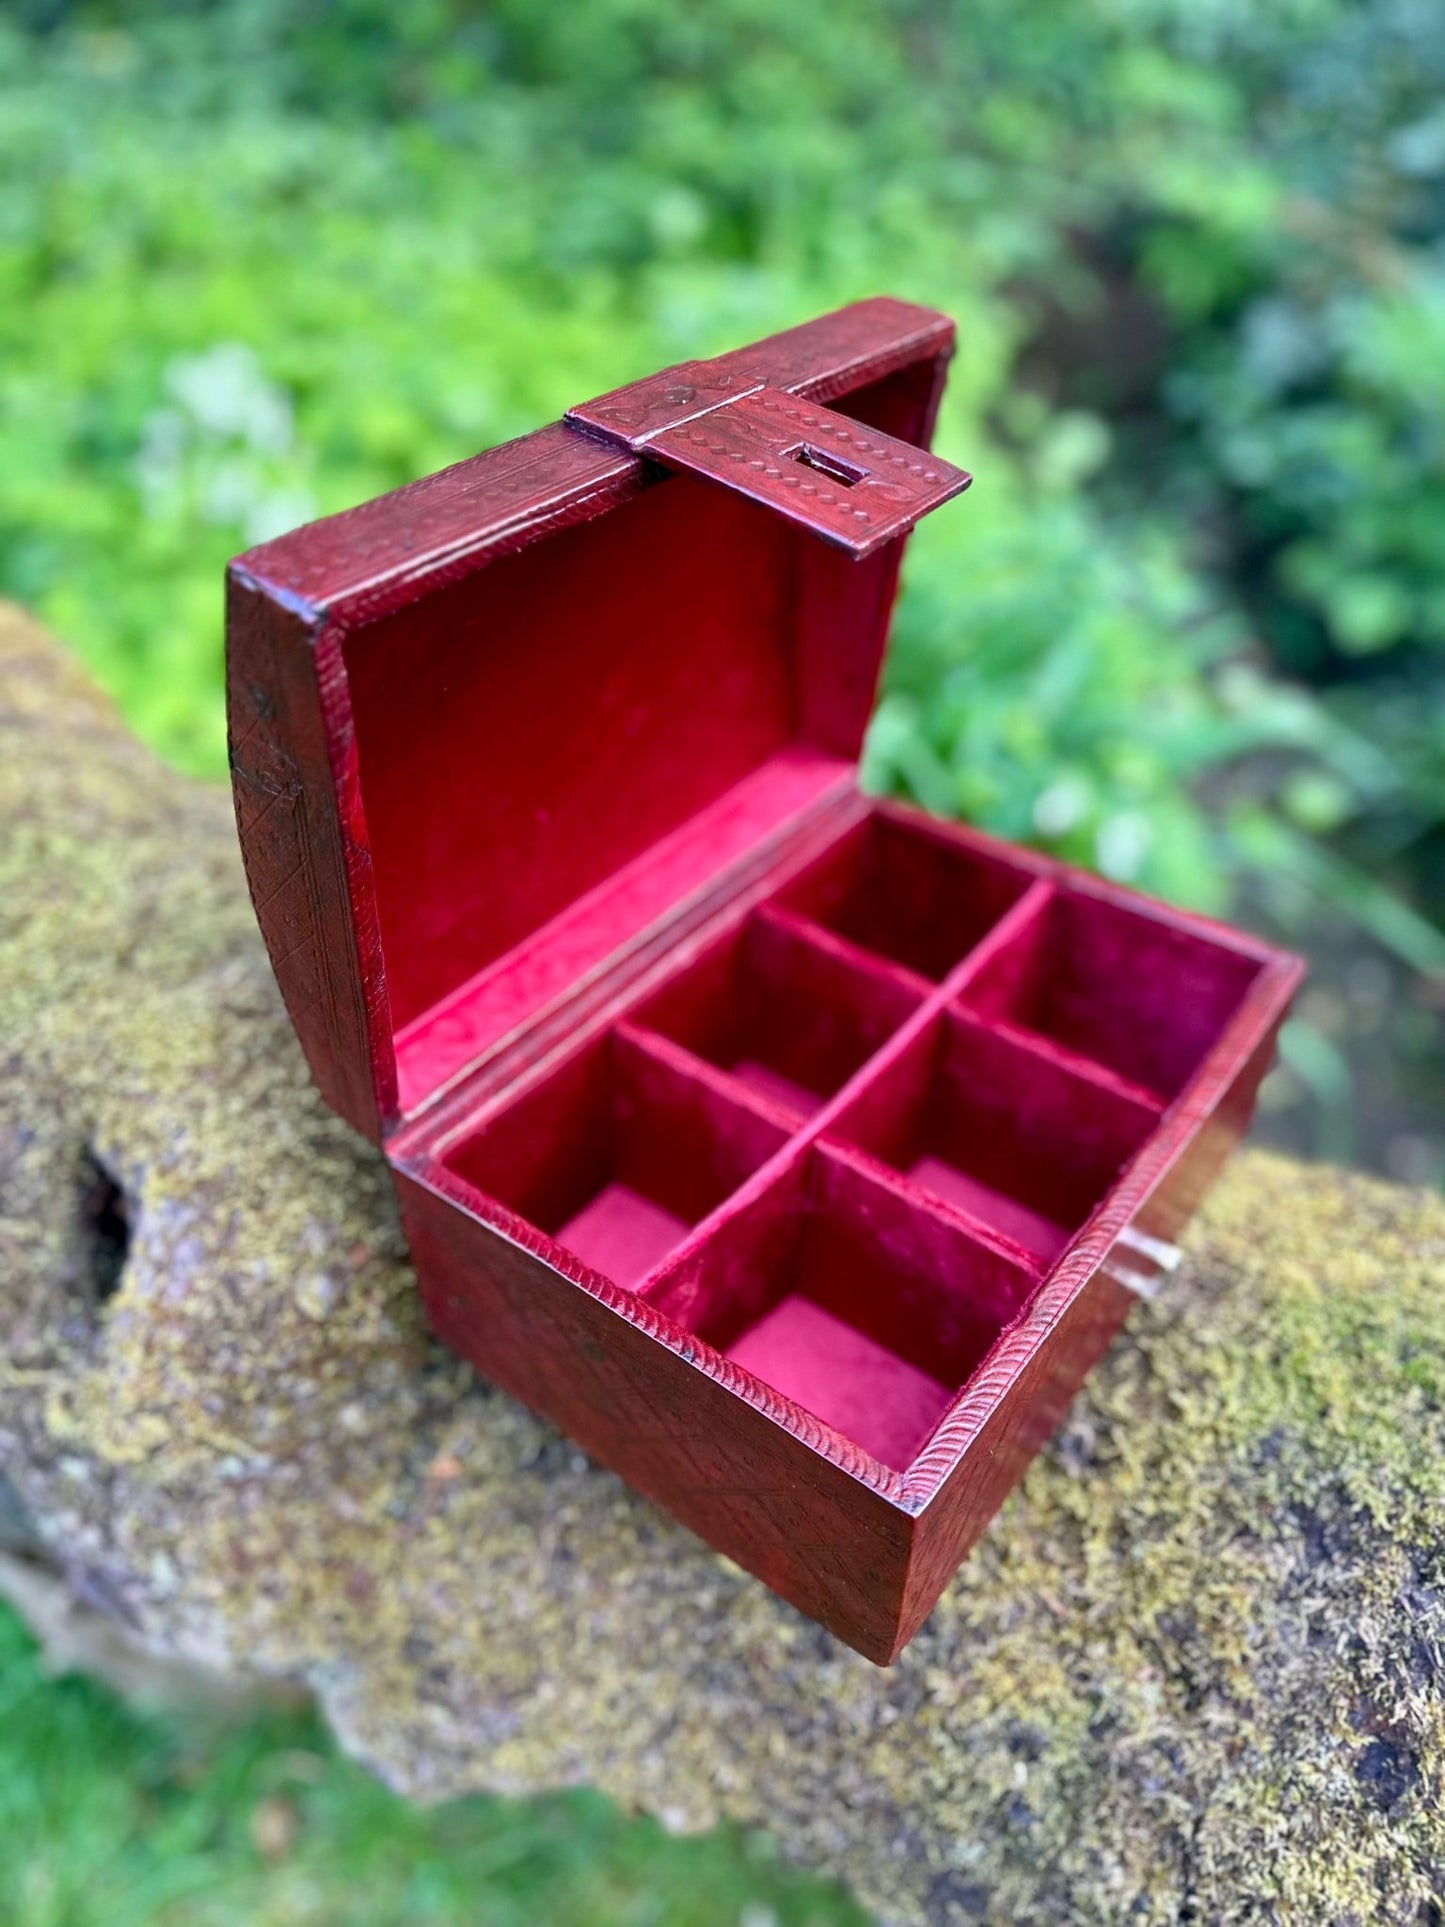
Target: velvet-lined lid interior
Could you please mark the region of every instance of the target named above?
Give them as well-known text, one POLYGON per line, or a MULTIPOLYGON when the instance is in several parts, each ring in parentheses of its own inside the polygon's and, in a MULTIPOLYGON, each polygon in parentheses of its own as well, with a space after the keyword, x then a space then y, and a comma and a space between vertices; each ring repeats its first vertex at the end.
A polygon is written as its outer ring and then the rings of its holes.
MULTIPOLYGON (((594 516, 492 561, 348 633, 344 657, 402 1110, 406 1113, 646 930, 850 780, 871 705, 896 579, 899 544, 860 563, 719 486, 669 475, 594 516)), ((893 432, 916 431, 918 382, 891 378, 834 405, 893 432)))

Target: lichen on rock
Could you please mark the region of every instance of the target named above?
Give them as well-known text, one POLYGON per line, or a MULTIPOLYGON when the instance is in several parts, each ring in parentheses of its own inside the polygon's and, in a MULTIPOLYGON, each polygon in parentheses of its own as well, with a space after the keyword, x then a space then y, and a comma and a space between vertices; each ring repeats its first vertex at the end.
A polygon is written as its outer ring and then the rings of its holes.
POLYGON ((440 1350, 423 1330, 380 1159, 320 1105, 284 1016, 245 896, 227 797, 161 770, 47 638, 13 610, 0 620, 0 1464, 73 1582, 158 1646, 191 1659, 312 1682, 348 1747, 416 1796, 590 1782, 685 1827, 729 1817, 770 1827, 790 1852, 843 1875, 884 1918, 910 1922, 1421 1922, 1444 1917, 1442 1504, 1445 1486, 1445 1209, 1438 1199, 1250 1152, 1236 1158, 1196 1227, 1176 1289, 1136 1311, 1124 1335, 898 1666, 884 1673, 837 1645, 440 1350))

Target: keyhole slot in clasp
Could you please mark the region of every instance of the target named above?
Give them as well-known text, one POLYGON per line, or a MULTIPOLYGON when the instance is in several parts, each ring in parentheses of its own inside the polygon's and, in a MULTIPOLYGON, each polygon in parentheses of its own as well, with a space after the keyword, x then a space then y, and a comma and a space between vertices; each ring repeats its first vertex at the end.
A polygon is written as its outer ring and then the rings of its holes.
POLYGON ((818 472, 844 488, 852 488, 865 479, 868 471, 844 460, 832 453, 804 443, 789 452, 790 458, 818 472))

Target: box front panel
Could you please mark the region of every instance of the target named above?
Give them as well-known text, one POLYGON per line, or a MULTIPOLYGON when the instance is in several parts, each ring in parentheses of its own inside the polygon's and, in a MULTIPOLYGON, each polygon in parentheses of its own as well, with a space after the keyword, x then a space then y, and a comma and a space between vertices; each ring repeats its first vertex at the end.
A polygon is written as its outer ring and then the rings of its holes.
POLYGON ((488 1379, 558 1426, 604 1464, 849 1645, 882 1664, 894 1651, 913 1521, 875 1491, 824 1459, 767 1415, 530 1252, 405 1173, 393 1174, 427 1312, 438 1335, 488 1379))

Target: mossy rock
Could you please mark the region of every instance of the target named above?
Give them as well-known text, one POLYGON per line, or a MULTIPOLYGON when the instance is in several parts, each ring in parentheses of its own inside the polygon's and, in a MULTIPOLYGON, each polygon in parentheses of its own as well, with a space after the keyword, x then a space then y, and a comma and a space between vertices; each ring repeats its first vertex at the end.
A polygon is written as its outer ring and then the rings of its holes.
POLYGON ((1439 1199, 1248 1151, 1236 1159, 1197 1225, 1177 1288, 1135 1312, 1125 1334, 897 1667, 883 1673, 833 1642, 441 1351, 423 1331, 380 1160, 319 1104, 284 1016, 246 899, 227 797, 161 770, 54 645, 16 611, 0 611, 0 1255, 0 1446, 5 1470, 73 1586, 171 1654, 312 1683, 346 1744, 397 1786, 421 1797, 588 1781, 687 1827, 729 1817, 770 1827, 790 1853, 843 1875, 883 1918, 900 1921, 1420 1923, 1445 1919, 1445 1822, 1441 1819, 1445 1333, 1445 1207, 1439 1199))

